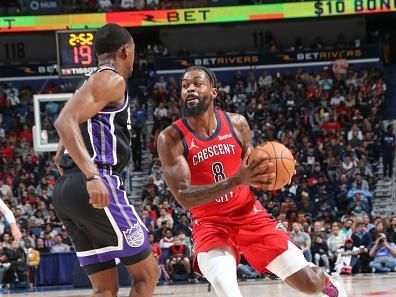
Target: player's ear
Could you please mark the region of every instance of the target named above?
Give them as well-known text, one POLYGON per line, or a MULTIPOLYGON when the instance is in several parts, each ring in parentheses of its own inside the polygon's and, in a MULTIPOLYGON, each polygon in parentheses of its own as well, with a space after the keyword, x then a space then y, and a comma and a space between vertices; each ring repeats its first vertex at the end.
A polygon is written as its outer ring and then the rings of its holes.
POLYGON ((212 95, 212 99, 215 99, 217 97, 218 93, 217 88, 212 88, 212 92, 211 90, 212 95))
POLYGON ((124 45, 120 48, 120 53, 122 58, 124 59, 128 57, 129 53, 129 49, 130 45, 128 43, 124 45))

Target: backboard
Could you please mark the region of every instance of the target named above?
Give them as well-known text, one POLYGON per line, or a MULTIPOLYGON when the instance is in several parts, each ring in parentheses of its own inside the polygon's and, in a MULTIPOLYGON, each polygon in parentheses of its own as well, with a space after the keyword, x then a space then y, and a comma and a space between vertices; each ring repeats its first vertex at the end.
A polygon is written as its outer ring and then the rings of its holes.
POLYGON ((34 95, 34 108, 35 126, 33 126, 33 138, 34 150, 38 152, 47 152, 56 151, 59 140, 59 137, 54 126, 54 123, 65 103, 70 99, 73 94, 71 93, 61 93, 59 94, 42 94, 34 95))

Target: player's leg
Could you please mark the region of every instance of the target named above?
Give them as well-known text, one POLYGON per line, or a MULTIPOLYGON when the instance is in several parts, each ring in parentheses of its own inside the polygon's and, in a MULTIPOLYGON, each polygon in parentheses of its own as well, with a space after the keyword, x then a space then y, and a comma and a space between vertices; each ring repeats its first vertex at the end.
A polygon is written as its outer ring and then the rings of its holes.
MULTIPOLYGON (((88 219, 87 223, 90 223, 89 219, 97 216, 91 212, 101 212, 98 210, 94 210, 88 202, 86 191, 83 187, 82 174, 76 170, 70 170, 70 172, 66 171, 64 175, 58 180, 54 189, 53 197, 53 201, 57 215, 62 221, 70 237, 77 252, 93 250, 95 249, 94 245, 86 231, 81 229, 81 225, 75 217, 80 217, 88 219)), ((93 254, 87 263, 80 262, 88 275, 92 285, 93 291, 92 296, 97 297, 108 297, 117 296, 118 290, 118 276, 115 268, 116 266, 114 259, 103 263, 93 254)), ((92 236, 98 236, 100 232, 93 232, 92 236)))
POLYGON ((214 249, 207 252, 202 252, 198 253, 197 258, 199 267, 201 271, 206 278, 212 285, 218 297, 242 297, 241 293, 238 286, 237 280, 236 269, 236 260, 234 256, 232 251, 227 249, 214 249))
POLYGON ((133 285, 130 292, 129 297, 152 297, 154 290, 159 278, 161 273, 160 268, 150 250, 150 253, 145 259, 133 264, 127 265, 127 261, 124 259, 120 259, 124 263, 133 280, 133 285))
POLYGON ((275 274, 290 285, 301 292, 308 294, 318 294, 322 292, 323 296, 338 297, 345 297, 346 295, 342 287, 327 275, 318 267, 312 263, 307 262, 302 252, 291 240, 289 235, 282 225, 269 218, 262 206, 257 202, 251 213, 247 215, 243 225, 242 224, 237 235, 237 243, 249 263, 259 272, 263 272, 268 270, 275 274))
POLYGON ((337 297, 345 297, 347 296, 341 285, 318 267, 312 263, 307 262, 301 250, 295 246, 290 240, 288 244, 288 249, 281 254, 269 263, 266 268, 277 275, 288 284, 301 292, 308 294, 317 294, 322 293, 322 296, 337 297))
POLYGON ((84 269, 87 273, 91 282, 92 286, 93 292, 91 296, 94 297, 116 297, 119 289, 118 284, 118 275, 115 262, 113 259, 112 261, 94 264, 84 266, 84 269))

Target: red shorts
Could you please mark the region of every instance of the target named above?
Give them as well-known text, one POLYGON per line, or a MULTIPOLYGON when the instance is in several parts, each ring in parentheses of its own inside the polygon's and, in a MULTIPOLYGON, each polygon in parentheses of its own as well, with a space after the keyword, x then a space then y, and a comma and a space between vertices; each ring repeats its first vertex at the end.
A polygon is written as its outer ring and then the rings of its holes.
MULTIPOLYGON (((217 248, 230 248, 233 250, 237 263, 239 263, 241 251, 250 264, 256 271, 261 272, 266 271, 266 266, 278 256, 288 249, 288 241, 293 241, 282 225, 272 218, 263 207, 260 202, 256 201, 255 204, 236 216, 220 216, 203 218, 193 221, 193 231, 194 251, 195 255, 201 252, 205 252, 217 248)), ((194 269, 198 274, 200 272, 196 258, 194 261, 194 269)))

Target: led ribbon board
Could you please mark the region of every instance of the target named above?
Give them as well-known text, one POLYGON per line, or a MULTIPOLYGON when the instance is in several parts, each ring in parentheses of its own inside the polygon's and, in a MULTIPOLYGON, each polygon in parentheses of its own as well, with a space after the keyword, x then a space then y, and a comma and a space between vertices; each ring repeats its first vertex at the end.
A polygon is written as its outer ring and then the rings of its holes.
POLYGON ((315 1, 238 6, 214 7, 183 9, 142 11, 117 12, 82 14, 51 15, 39 16, 12 16, 0 17, 0 32, 48 31, 55 30, 97 28, 107 23, 117 23, 123 26, 128 27, 163 26, 216 23, 241 22, 281 19, 304 18, 316 18, 332 16, 353 15, 376 13, 387 13, 396 11, 396 0, 323 0, 319 1, 315 1))

